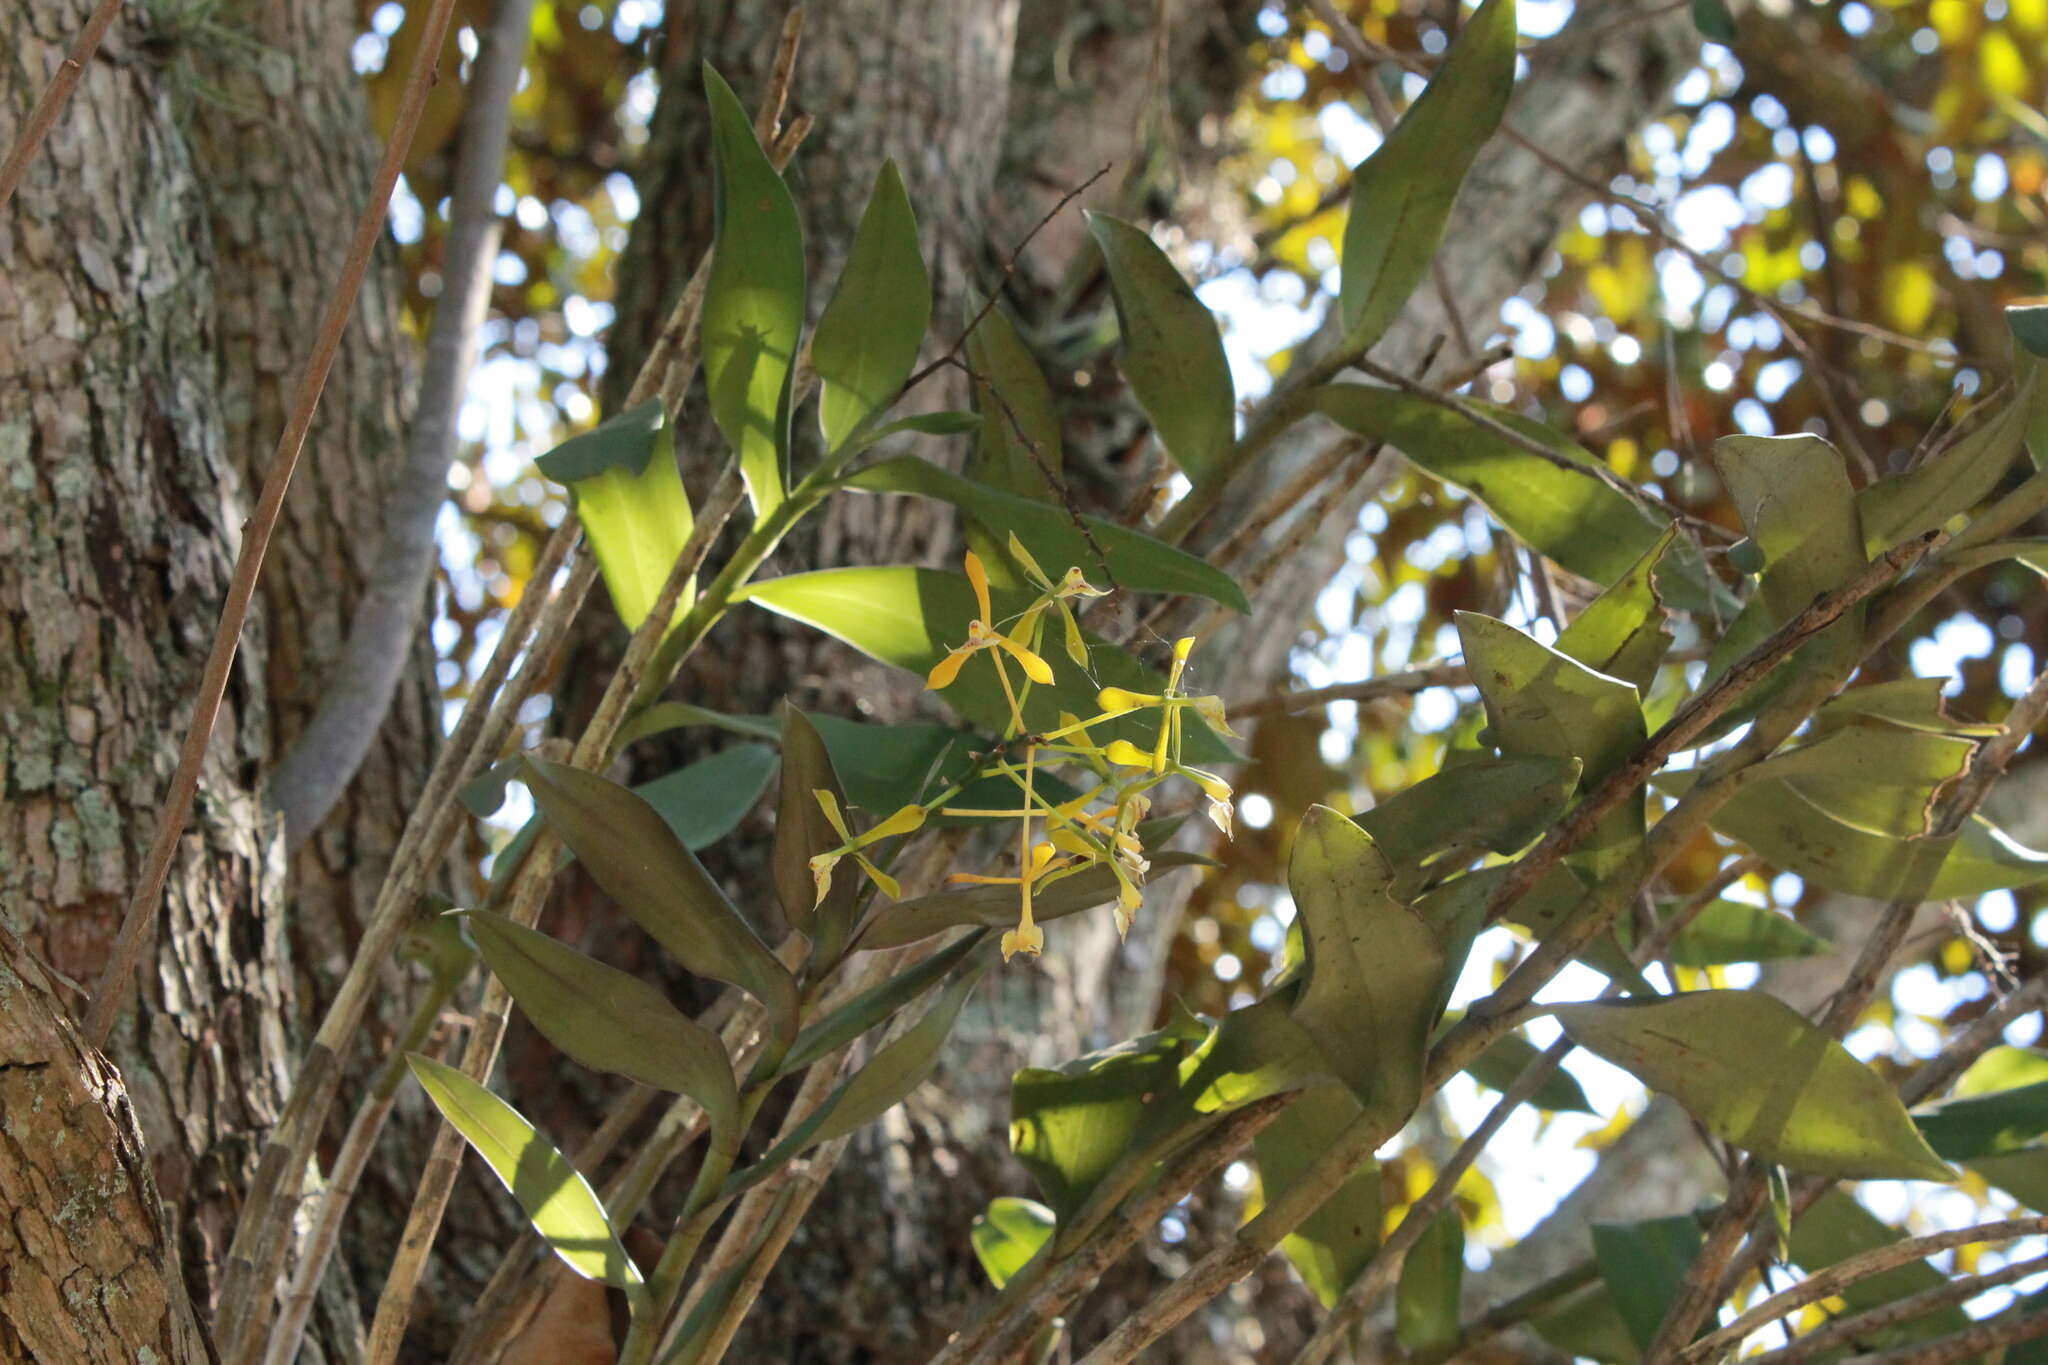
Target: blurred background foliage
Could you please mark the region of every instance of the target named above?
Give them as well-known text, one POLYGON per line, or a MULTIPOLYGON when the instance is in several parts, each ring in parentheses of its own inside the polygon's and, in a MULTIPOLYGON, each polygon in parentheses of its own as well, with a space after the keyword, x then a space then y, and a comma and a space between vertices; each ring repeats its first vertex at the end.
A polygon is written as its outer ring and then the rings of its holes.
MULTIPOLYGON (((1669 112, 1639 131, 1627 171, 1603 185, 1478 346, 1501 348, 1475 390, 1572 432, 1587 448, 1699 517, 1736 527, 1704 452, 1723 433, 1823 432, 1866 478, 1901 468, 1964 430, 2010 372, 2002 304, 2048 291, 2048 0, 1776 0, 1744 8, 1727 43, 1703 39, 1669 112)), ((447 701, 457 703, 563 505, 531 458, 592 421, 619 254, 639 203, 631 180, 654 105, 664 12, 657 0, 540 0, 499 209, 507 223, 481 365, 461 424, 467 445, 442 523, 444 604, 435 628, 447 701)), ((1354 51, 1320 19, 1322 6, 1273 5, 1261 12, 1251 80, 1226 130, 1228 201, 1200 206, 1195 229, 1163 236, 1223 322, 1241 392, 1254 392, 1333 300, 1349 169, 1379 141, 1354 51)), ((1192 904, 1169 967, 1168 996, 1213 1011, 1243 999, 1278 959, 1292 912, 1284 887, 1288 830, 1313 801, 1356 810, 1437 770, 1474 694, 1437 688, 1397 702, 1346 703, 1261 725, 1226 862, 1192 904)), ((1346 570, 1323 592, 1293 660, 1300 686, 1323 687, 1410 668, 1454 652, 1453 612, 1483 609, 1544 632, 1580 599, 1579 585, 1532 568, 1471 501, 1408 475, 1365 510, 1346 570)), ((1935 602, 1882 669, 1951 677, 1954 714, 1997 721, 2048 648, 2048 592, 2018 567, 1971 577, 1935 602)), ((1983 1006, 1996 973, 2022 978, 2042 969, 2039 892, 1986 897, 1906 975, 1853 1041, 1860 1052, 1909 1058, 1983 1006)), ((461 86, 445 79, 415 147, 394 220, 416 329, 435 298, 461 86)), ((1375 55, 1385 97, 1400 108, 1447 45, 1457 0, 1335 0, 1375 55)), ((409 55, 406 5, 368 0, 354 58, 387 120, 409 55)), ((1076 293, 1089 313, 1037 341, 1082 368, 1103 355, 1102 299, 1076 293)), ((1521 0, 1525 62, 1542 63, 1571 0, 1521 0)), ((1709 836, 1670 872, 1675 895, 1704 884, 1734 851, 1709 836)), ((1429 1142, 1386 1165, 1388 1216, 1427 1179, 1429 1142)), ((1808 890, 1766 868, 1730 893, 1798 913, 1808 890)), ((1477 1171, 1465 1187, 1475 1228, 1499 1230, 1499 1198, 1477 1171)), ((1485 938, 1471 971, 1498 975, 1521 948, 1502 930, 1485 938)), ((1579 1146, 1597 1147, 1627 1122, 1628 1108, 1569 1130, 1579 1146)), ((487 0, 464 0, 460 51, 472 54, 487 0)), ((2030 1019, 2010 1037, 2030 1043, 2040 1027, 2030 1019)), ((1675 4, 1642 0, 1645 17, 1675 4)))

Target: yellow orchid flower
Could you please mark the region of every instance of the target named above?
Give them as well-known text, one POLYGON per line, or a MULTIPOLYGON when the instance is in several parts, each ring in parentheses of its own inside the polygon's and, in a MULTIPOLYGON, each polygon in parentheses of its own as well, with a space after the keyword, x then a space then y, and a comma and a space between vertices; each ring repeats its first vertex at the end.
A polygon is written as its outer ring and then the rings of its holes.
POLYGON ((1078 566, 1070 567, 1056 585, 1031 555, 1013 530, 1007 547, 1027 578, 1042 594, 1040 601, 1028 615, 1035 626, 1037 613, 1047 604, 1053 606, 1061 617, 1064 629, 1066 651, 1070 659, 1084 669, 1090 666, 1086 645, 1077 620, 1067 602, 1076 597, 1090 598, 1106 596, 1107 592, 1089 584, 1078 566))
MULTIPOLYGON (((977 599, 980 615, 969 623, 967 641, 947 654, 928 674, 928 688, 935 690, 942 689, 954 682, 966 660, 974 654, 988 649, 998 649, 1011 655, 1034 683, 1049 684, 1054 680, 1052 671, 1042 658, 1020 641, 1004 634, 995 627, 986 571, 978 555, 969 550, 964 557, 964 567, 977 599)), ((1003 666, 999 657, 996 665, 1000 674, 1003 666)), ((1008 688, 1007 675, 1003 683, 1008 688)))
POLYGON ((813 794, 828 822, 846 843, 841 848, 816 855, 809 860, 816 896, 815 904, 821 904, 829 892, 834 867, 843 858, 852 857, 878 888, 893 899, 901 899, 901 884, 871 861, 861 850, 885 838, 912 832, 923 825, 928 813, 923 806, 906 805, 861 835, 853 835, 833 793, 825 789, 814 789, 813 794))

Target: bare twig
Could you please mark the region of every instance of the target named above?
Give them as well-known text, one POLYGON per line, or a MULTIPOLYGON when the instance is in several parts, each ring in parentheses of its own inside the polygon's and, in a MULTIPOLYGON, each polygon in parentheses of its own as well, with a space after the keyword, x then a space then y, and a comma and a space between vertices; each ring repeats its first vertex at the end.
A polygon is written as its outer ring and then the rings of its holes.
POLYGON ((390 199, 431 88, 455 0, 437 0, 424 17, 425 31, 392 132, 304 368, 290 414, 269 465, 258 502, 245 526, 235 569, 198 690, 191 721, 159 819, 158 830, 88 1012, 83 1032, 95 1047, 105 1048, 115 1018, 127 999, 172 860, 190 814, 202 767, 263 561, 319 399, 384 224, 390 199))
POLYGON ((100 0, 50 80, 15 141, 4 163, 0 163, 0 212, 5 210, 41 145, 57 121, 72 92, 82 78, 85 63, 90 61, 122 6, 122 0, 100 0))
POLYGON ((424 371, 406 458, 384 500, 381 539, 343 648, 324 681, 319 706, 301 734, 277 764, 269 782, 269 801, 284 818, 288 851, 303 844, 347 788, 374 741, 413 649, 435 556, 434 528, 458 442, 458 421, 476 351, 476 336, 487 312, 501 229, 493 200, 501 182, 514 95, 525 59, 534 0, 499 0, 498 11, 481 38, 471 75, 451 195, 443 270, 444 285, 426 338, 424 371))
POLYGON ((1959 1277, 1923 1291, 1884 1303, 1864 1312, 1837 1318, 1795 1339, 1789 1345, 1746 1358, 1753 1365, 1799 1365, 1822 1352, 1843 1344, 1852 1344, 1893 1325, 1914 1320, 1939 1309, 1963 1303, 1986 1291, 2048 1270, 2048 1255, 2014 1262, 1992 1272, 1959 1277))

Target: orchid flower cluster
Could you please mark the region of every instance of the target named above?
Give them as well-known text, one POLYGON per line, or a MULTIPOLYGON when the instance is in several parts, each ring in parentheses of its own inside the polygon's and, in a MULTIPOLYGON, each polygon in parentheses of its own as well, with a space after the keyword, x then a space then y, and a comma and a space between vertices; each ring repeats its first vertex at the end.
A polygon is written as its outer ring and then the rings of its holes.
POLYGON ((931 814, 1019 820, 1015 874, 957 873, 947 879, 954 883, 1017 886, 1020 900, 1019 922, 1000 941, 1004 958, 1043 951, 1044 933, 1033 917, 1033 892, 1092 866, 1108 867, 1116 883, 1115 919, 1120 935, 1129 930, 1150 866, 1138 829, 1152 807, 1152 790, 1171 777, 1185 778, 1207 796, 1209 817, 1229 837, 1232 790, 1220 777, 1181 762, 1184 717, 1191 711, 1220 734, 1232 735, 1220 697, 1183 695, 1182 687, 1194 638, 1176 641, 1165 692, 1150 695, 1104 686, 1095 695, 1099 714, 1085 720, 1061 711, 1056 729, 1034 734, 1024 719, 1024 705, 1033 686, 1052 685, 1056 675, 1041 650, 1050 617, 1059 619, 1066 657, 1083 671, 1091 668, 1087 646, 1072 605, 1076 600, 1104 596, 1075 566, 1053 581, 1012 533, 1007 550, 1036 595, 1028 607, 1009 622, 997 622, 982 558, 970 550, 963 563, 980 612, 967 626, 967 639, 930 669, 928 687, 937 691, 953 685, 973 655, 988 653, 1010 712, 1001 748, 980 771, 1013 782, 1021 799, 1014 809, 967 809, 949 805, 962 789, 956 785, 924 804, 907 806, 856 836, 829 791, 815 794, 843 845, 811 859, 819 899, 823 901, 836 863, 849 857, 886 895, 900 897, 900 887, 867 853, 878 841, 918 829, 931 814), (1159 735, 1149 751, 1124 738, 1098 743, 1089 728, 1145 710, 1159 711, 1159 735), (1041 792, 1038 778, 1053 763, 1086 771, 1086 785, 1078 794, 1058 801, 1041 792))

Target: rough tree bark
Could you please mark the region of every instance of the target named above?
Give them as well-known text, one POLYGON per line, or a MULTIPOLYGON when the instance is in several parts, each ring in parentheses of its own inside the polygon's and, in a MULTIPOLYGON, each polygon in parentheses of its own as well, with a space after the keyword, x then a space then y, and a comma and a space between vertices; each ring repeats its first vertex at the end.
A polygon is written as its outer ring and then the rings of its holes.
MULTIPOLYGON (((366 185, 376 144, 347 55, 353 16, 346 6, 295 3, 263 7, 260 32, 231 10, 132 7, 120 17, 0 228, 0 622, 0 913, 74 1006, 97 973, 153 825, 255 483, 283 421, 283 403, 366 185)), ((342 963, 360 902, 374 887, 436 733, 431 667, 418 666, 352 798, 292 868, 285 865, 260 806, 264 771, 318 697, 322 667, 343 632, 369 540, 352 520, 372 508, 402 432, 409 352, 396 323, 393 259, 373 270, 281 527, 169 890, 140 1005, 121 1022, 113 1048, 202 1318, 247 1172, 294 1059, 293 1031, 342 963)), ((0 13, 0 140, 8 139, 91 6, 79 0, 30 0, 0 13)), ((12 1289, 0 1275, 0 1320, 12 1289)))

